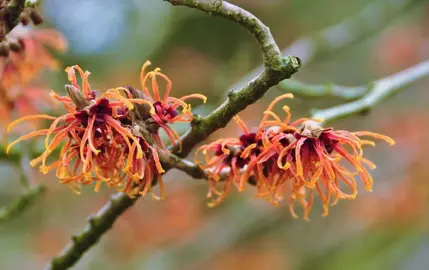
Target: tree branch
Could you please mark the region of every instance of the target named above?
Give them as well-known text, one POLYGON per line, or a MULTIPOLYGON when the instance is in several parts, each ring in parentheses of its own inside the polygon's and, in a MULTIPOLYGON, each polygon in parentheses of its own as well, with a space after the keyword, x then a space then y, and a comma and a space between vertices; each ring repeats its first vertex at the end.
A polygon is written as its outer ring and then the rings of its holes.
MULTIPOLYGON (((192 128, 182 137, 183 150, 178 156, 186 156, 196 144, 201 142, 216 130, 226 125, 232 117, 263 96, 270 87, 287 78, 296 72, 300 66, 300 60, 294 57, 283 57, 268 28, 252 14, 236 6, 223 1, 169 0, 173 5, 183 5, 201 10, 211 14, 218 15, 231 20, 247 28, 254 36, 260 44, 264 60, 265 70, 240 90, 236 92, 230 92, 229 97, 221 106, 208 116, 203 118, 196 116, 191 124, 192 128)), ((135 203, 137 199, 131 199, 124 194, 119 193, 113 195, 110 201, 93 217, 89 218, 89 223, 82 232, 73 237, 71 243, 56 257, 49 264, 46 269, 66 269, 74 265, 89 248, 94 245, 113 224, 118 217, 135 203)), ((192 175, 201 177, 204 173, 198 166, 186 161, 181 161, 178 157, 172 156, 166 161, 174 163, 166 166, 165 171, 169 170, 172 165, 192 175)), ((172 150, 177 153, 177 149, 172 150)))
POLYGON ((172 151, 180 157, 186 157, 194 146, 205 139, 215 131, 223 127, 239 112, 245 109, 248 105, 252 104, 263 96, 267 92, 269 88, 277 84, 282 80, 290 78, 300 68, 300 60, 294 56, 283 57, 268 27, 263 24, 260 20, 250 13, 240 8, 225 1, 215 0, 165 0, 174 5, 182 5, 201 10, 214 15, 218 15, 231 20, 244 26, 257 40, 260 44, 264 61, 264 70, 238 91, 230 91, 227 100, 211 114, 203 118, 196 116, 191 124, 192 128, 185 133, 182 137, 183 150, 179 153, 177 147, 172 151))
MULTIPOLYGON (((331 97, 340 98, 348 101, 351 100, 361 99, 355 102, 338 106, 338 110, 343 112, 342 114, 349 112, 353 114, 366 110, 374 106, 382 99, 389 95, 401 90, 401 87, 410 83, 428 74, 428 60, 402 71, 384 78, 372 82, 367 85, 357 86, 354 87, 331 84, 317 85, 306 84, 295 80, 289 80, 280 82, 278 86, 286 92, 307 98, 327 98, 331 97)), ((332 117, 342 117, 336 111, 332 117)), ((317 117, 323 118, 321 114, 324 111, 318 110, 319 115, 317 117)), ((329 116, 326 109, 324 110, 326 115, 325 120, 329 116)), ((333 110, 334 108, 328 109, 333 110)))
POLYGON ((380 102, 390 96, 398 92, 403 89, 403 87, 423 77, 429 75, 429 59, 416 65, 404 70, 376 81, 368 88, 368 93, 364 95, 361 99, 348 103, 322 110, 316 110, 312 115, 313 118, 318 118, 323 119, 325 123, 348 116, 368 111, 380 102))
POLYGON ((110 229, 117 218, 136 202, 137 199, 132 199, 123 193, 119 193, 112 195, 108 203, 95 215, 88 218, 88 224, 81 233, 79 233, 72 237, 72 240, 58 256, 54 258, 46 268, 54 270, 63 269, 67 269, 76 263, 89 248, 95 244, 106 231, 110 229))
MULTIPOLYGON (((238 92, 230 91, 227 100, 208 116, 202 118, 197 116, 196 115, 191 123, 192 128, 189 130, 181 137, 183 148, 182 152, 178 152, 177 148, 172 151, 180 157, 186 157, 194 146, 206 139, 211 134, 217 130, 226 126, 229 121, 237 114, 243 110, 249 105, 254 103, 264 95, 271 86, 275 85, 281 80, 285 79, 284 74, 273 75, 269 71, 265 71, 238 92)), ((291 67, 286 73, 291 74, 295 72, 299 65, 295 58, 290 58, 287 65, 291 67)))

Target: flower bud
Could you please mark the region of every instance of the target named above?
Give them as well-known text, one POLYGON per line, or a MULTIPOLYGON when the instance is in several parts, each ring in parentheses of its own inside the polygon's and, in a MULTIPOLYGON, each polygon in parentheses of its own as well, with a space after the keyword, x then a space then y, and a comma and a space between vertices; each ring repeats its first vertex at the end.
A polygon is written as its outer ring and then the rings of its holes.
POLYGON ((68 94, 72 100, 78 110, 81 110, 90 105, 89 101, 84 97, 81 91, 74 86, 72 85, 65 85, 65 88, 68 94))
POLYGON ((319 123, 311 120, 308 120, 303 123, 299 131, 300 134, 309 138, 313 138, 316 139, 321 135, 324 130, 325 129, 321 127, 319 123))
POLYGON ((30 15, 31 19, 35 25, 38 25, 43 23, 43 21, 44 21, 42 16, 38 10, 34 8, 34 9, 31 10, 30 15))
POLYGON ((6 43, 2 42, 0 44, 0 56, 7 57, 9 56, 9 47, 6 43))
POLYGON ((9 41, 8 45, 9 45, 10 50, 14 52, 18 52, 21 51, 22 48, 19 42, 17 41, 9 41))
POLYGON ((24 11, 24 12, 21 13, 19 17, 19 21, 25 26, 29 24, 30 22, 30 17, 28 13, 24 11))

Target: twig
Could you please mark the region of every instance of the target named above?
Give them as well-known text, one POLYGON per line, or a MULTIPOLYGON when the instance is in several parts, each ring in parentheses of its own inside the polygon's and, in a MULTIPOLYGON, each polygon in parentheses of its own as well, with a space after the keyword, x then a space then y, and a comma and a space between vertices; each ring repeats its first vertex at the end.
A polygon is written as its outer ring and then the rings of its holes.
POLYGON ((294 80, 288 80, 279 83, 279 87, 286 92, 307 98, 328 98, 332 97, 339 98, 346 100, 353 100, 360 99, 358 101, 325 110, 321 110, 317 111, 316 116, 322 118, 328 119, 333 110, 337 108, 343 112, 342 114, 338 114, 338 112, 334 112, 334 117, 341 117, 346 113, 358 113, 367 110, 371 107, 375 106, 379 101, 389 95, 401 90, 402 87, 428 74, 428 61, 424 61, 419 64, 397 73, 362 86, 351 87, 332 84, 318 85, 313 85, 307 84, 294 80), (329 114, 327 110, 331 111, 329 114))
POLYGON ((403 87, 425 76, 429 75, 429 59, 416 65, 402 71, 376 81, 372 85, 369 89, 368 93, 358 100, 323 110, 315 110, 311 117, 323 119, 325 123, 341 118, 362 112, 366 112, 383 100, 403 89, 403 87))
POLYGON ((136 202, 136 199, 132 199, 122 193, 118 193, 113 195, 112 195, 108 203, 95 215, 88 218, 88 225, 83 230, 83 231, 72 237, 72 240, 59 255, 52 260, 46 269, 66 269, 74 265, 89 248, 94 245, 105 232, 111 228, 117 217, 123 213, 136 202))
MULTIPOLYGON (((174 168, 184 172, 191 177, 195 179, 200 179, 209 180, 209 173, 210 169, 206 170, 202 168, 197 164, 185 159, 180 158, 173 154, 166 154, 160 153, 159 155, 162 165, 163 163, 163 168, 172 169, 174 168)), ((217 181, 224 181, 230 173, 230 168, 225 168, 220 171, 218 177, 217 181)), ((249 180, 249 184, 253 182, 249 180)))
POLYGON ((313 85, 307 84, 294 80, 287 80, 279 83, 278 87, 288 93, 292 93, 298 96, 301 96, 307 98, 329 98, 331 97, 340 98, 344 100, 354 100, 360 98, 365 95, 369 91, 368 86, 351 87, 332 84, 317 85, 313 85))
POLYGON ((41 184, 37 186, 29 189, 23 194, 8 205, 0 208, 0 222, 5 222, 20 214, 26 210, 38 199, 43 195, 46 189, 41 184))
POLYGON ((208 177, 207 173, 196 164, 190 161, 183 159, 182 159, 177 156, 173 154, 169 154, 159 153, 159 156, 161 161, 163 165, 163 168, 166 169, 174 168, 184 172, 190 176, 196 179, 207 179, 208 177))
POLYGON ((19 22, 19 17, 20 15, 23 11, 25 7, 26 0, 12 0, 8 5, 6 14, 4 14, 4 18, 7 26, 5 34, 9 33, 19 22))
POLYGON ((223 127, 239 112, 245 109, 248 105, 252 104, 263 96, 267 92, 269 88, 277 84, 282 80, 290 78, 300 68, 300 60, 292 56, 283 57, 268 27, 263 24, 260 20, 250 13, 240 8, 225 1, 215 0, 207 0, 203 1, 193 0, 166 0, 174 5, 182 5, 201 10, 213 15, 217 15, 229 19, 246 27, 251 34, 255 37, 260 44, 264 60, 264 68, 262 72, 249 79, 245 86, 237 91, 230 91, 228 94, 228 99, 212 113, 206 117, 194 117, 194 121, 191 123, 192 128, 185 133, 182 138, 183 151, 179 153, 177 148, 174 149, 174 153, 181 157, 187 156, 194 146, 205 139, 215 131, 223 127))
MULTIPOLYGON (((238 7, 223 1, 170 0, 169 2, 175 5, 183 5, 199 9, 210 14, 219 15, 240 24, 248 29, 260 43, 263 54, 265 70, 239 91, 230 93, 228 100, 210 115, 204 118, 196 117, 192 124, 192 129, 185 134, 182 139, 183 149, 179 156, 186 156, 194 146, 202 141, 214 131, 224 126, 239 112, 260 98, 272 86, 294 74, 300 66, 299 60, 294 57, 283 57, 268 28, 252 14, 238 7)), ((90 218, 89 223, 81 233, 74 237, 72 242, 64 249, 62 253, 50 262, 46 269, 66 269, 74 265, 87 250, 97 242, 100 238, 113 224, 116 219, 127 209, 135 203, 136 199, 131 199, 124 194, 120 193, 112 195, 112 199, 95 216, 90 218)), ((202 172, 195 170, 196 166, 184 161, 175 163, 177 167, 183 166, 183 170, 196 175, 202 172)), ((178 153, 177 148, 173 152, 178 153)), ((171 167, 167 166, 166 171, 171 167)))

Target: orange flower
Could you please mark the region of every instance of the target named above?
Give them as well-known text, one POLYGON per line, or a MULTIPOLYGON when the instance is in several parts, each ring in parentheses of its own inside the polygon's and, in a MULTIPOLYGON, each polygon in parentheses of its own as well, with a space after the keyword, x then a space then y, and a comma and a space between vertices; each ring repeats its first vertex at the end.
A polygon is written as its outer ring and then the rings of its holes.
POLYGON ((238 138, 231 138, 221 139, 208 145, 201 146, 195 153, 195 163, 200 164, 198 156, 201 151, 205 157, 205 164, 200 166, 204 169, 208 169, 209 178, 209 190, 208 197, 213 199, 208 206, 214 206, 222 202, 231 192, 234 185, 239 191, 243 191, 246 182, 251 182, 257 186, 259 197, 270 198, 274 204, 278 201, 277 194, 273 193, 273 187, 278 179, 285 171, 277 167, 275 154, 276 144, 286 140, 289 135, 288 132, 295 129, 294 127, 284 124, 280 127, 275 129, 265 129, 266 126, 272 124, 267 118, 271 113, 272 108, 281 100, 287 98, 293 98, 292 94, 285 94, 275 99, 269 106, 261 123, 256 132, 251 132, 239 116, 233 117, 244 133, 238 138), (218 190, 216 186, 220 181, 224 182, 222 190, 218 190), (222 173, 223 169, 228 169, 230 172, 222 173), (226 175, 225 179, 221 179, 219 175, 226 175))
MULTIPOLYGON (((171 97, 170 92, 173 85, 166 75, 160 72, 160 68, 156 68, 155 70, 146 73, 146 69, 152 64, 148 61, 142 66, 140 77, 143 94, 145 99, 149 100, 152 103, 156 113, 151 115, 154 120, 156 125, 155 131, 157 128, 162 128, 165 132, 172 144, 176 146, 176 139, 181 148, 181 142, 179 136, 168 124, 179 122, 190 122, 192 119, 191 106, 185 102, 187 100, 191 98, 197 98, 202 99, 205 104, 206 100, 206 96, 199 94, 192 94, 179 98, 171 97), (159 88, 157 77, 159 77, 165 81, 165 91, 162 97, 159 88), (177 109, 181 106, 182 110, 181 114, 177 109), (153 91, 149 91, 150 88, 153 91)), ((157 144, 161 149, 165 149, 165 146, 158 135, 155 132, 153 138, 157 144)))
POLYGON ((311 120, 306 120, 301 126, 300 130, 295 135, 296 140, 288 146, 290 149, 285 148, 280 153, 277 162, 282 166, 282 160, 290 161, 293 165, 289 169, 293 176, 295 181, 300 187, 304 186, 308 189, 308 194, 302 194, 309 198, 305 200, 305 212, 304 216, 307 220, 313 201, 314 192, 316 192, 322 202, 324 210, 324 216, 328 215, 329 205, 335 205, 341 199, 352 199, 356 198, 357 192, 355 176, 359 175, 363 182, 367 190, 372 191, 373 180, 368 170, 376 167, 371 161, 363 157, 363 151, 362 146, 367 145, 376 146, 373 141, 361 139, 358 137, 367 136, 384 140, 393 146, 394 142, 390 137, 366 131, 360 132, 350 132, 343 130, 334 130, 331 128, 327 129, 320 127, 319 123, 311 120), (346 193, 342 191, 340 181, 350 188, 350 193, 346 193), (343 160, 356 171, 351 171, 342 164, 343 160))
POLYGON ((201 146, 195 153, 195 160, 199 165, 198 155, 201 151, 205 158, 205 164, 201 167, 204 169, 208 169, 209 181, 209 191, 207 197, 213 200, 209 204, 210 207, 214 206, 222 202, 232 190, 233 185, 239 186, 240 176, 240 171, 246 163, 246 161, 240 157, 240 153, 243 146, 240 140, 232 138, 222 139, 209 144, 201 146), (216 186, 220 180, 222 180, 224 184, 222 190, 218 190, 216 186), (226 179, 221 179, 221 174, 226 175, 226 179), (223 170, 227 168, 231 169, 227 173, 223 170))
POLYGON ((127 119, 128 111, 133 109, 135 104, 147 104, 151 109, 151 113, 154 113, 154 109, 149 101, 142 99, 134 99, 126 88, 117 88, 111 89, 98 97, 96 92, 92 90, 88 81, 89 71, 83 72, 77 65, 66 69, 68 78, 72 85, 66 85, 69 96, 60 96, 53 92, 51 93, 52 97, 63 104, 68 113, 58 117, 43 115, 36 115, 20 118, 9 125, 8 130, 22 121, 37 119, 43 119, 54 120, 49 128, 32 132, 19 138, 8 146, 7 151, 18 142, 37 136, 45 136, 45 150, 42 155, 31 161, 32 167, 40 164, 40 169, 44 174, 56 168, 56 174, 62 183, 66 183, 77 192, 79 187, 97 181, 96 189, 97 191, 103 181, 110 186, 114 186, 130 195, 136 195, 134 183, 142 188, 144 193, 149 190, 152 182, 152 177, 155 173, 159 174, 163 172, 156 151, 142 138, 132 132, 132 128, 128 123, 127 119), (48 156, 59 146, 61 142, 65 142, 60 151, 60 158, 50 165, 46 164, 48 156), (82 78, 82 86, 77 85, 76 69, 82 78))
POLYGON ((205 164, 201 167, 207 170, 210 176, 210 185, 209 196, 213 193, 219 196, 210 205, 219 204, 231 191, 233 184, 241 192, 244 188, 244 184, 251 180, 256 184, 258 197, 264 198, 276 205, 284 198, 285 194, 289 199, 290 212, 295 218, 294 204, 297 200, 304 208, 304 218, 307 219, 314 200, 314 194, 318 195, 324 207, 324 215, 328 214, 329 204, 335 204, 341 199, 354 199, 357 193, 355 176, 359 175, 368 191, 372 189, 372 178, 367 169, 374 169, 375 165, 363 156, 362 146, 367 145, 375 146, 373 141, 359 138, 365 136, 384 140, 393 146, 394 141, 386 136, 366 131, 360 132, 352 132, 322 128, 318 122, 303 118, 290 123, 290 109, 286 106, 282 107, 287 116, 283 120, 272 111, 274 107, 280 100, 293 97, 288 93, 277 98, 271 103, 266 111, 260 125, 255 133, 250 132, 244 123, 237 117, 235 118, 245 133, 238 138, 221 139, 211 144, 200 147, 196 154, 196 162, 200 150, 206 155, 205 164), (213 187, 219 180, 221 170, 228 170, 233 171, 224 180, 224 187, 222 191, 217 191, 213 187), (350 193, 346 193, 340 187, 342 182, 351 189, 350 193), (348 163, 356 171, 351 171, 345 166, 344 161, 348 163))

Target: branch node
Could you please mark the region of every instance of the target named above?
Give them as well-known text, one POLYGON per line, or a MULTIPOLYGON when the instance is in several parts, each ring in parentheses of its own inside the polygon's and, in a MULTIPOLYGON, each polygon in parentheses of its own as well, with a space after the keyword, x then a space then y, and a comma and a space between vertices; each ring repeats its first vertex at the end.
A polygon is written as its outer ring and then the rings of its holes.
POLYGON ((202 124, 202 120, 201 116, 197 114, 193 114, 193 117, 190 123, 191 127, 197 127, 201 125, 202 124))
POLYGON ((89 217, 88 215, 88 223, 89 223, 91 227, 96 227, 96 221, 94 215, 90 215, 89 217))
POLYGON ((295 73, 296 73, 301 66, 302 64, 302 62, 300 58, 295 56, 286 56, 288 57, 283 57, 281 61, 281 65, 280 70, 288 76, 287 78, 289 78, 295 73))
POLYGON ((370 113, 372 109, 369 107, 366 107, 362 108, 362 110, 358 112, 358 115, 361 116, 366 116, 370 114, 368 113, 370 113))
POLYGON ((77 245, 79 242, 79 237, 75 235, 74 234, 71 238, 73 242, 73 243, 77 245))
POLYGON ((237 95, 236 91, 231 89, 232 90, 229 90, 227 95, 230 100, 231 102, 232 100, 232 102, 236 100, 237 96, 237 95))
POLYGON ((213 0, 211 6, 212 4, 213 9, 215 13, 219 13, 222 7, 222 0, 213 0))

